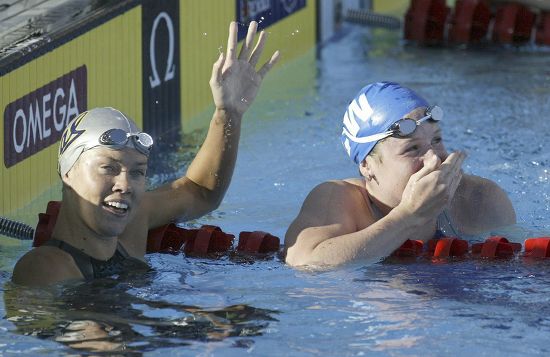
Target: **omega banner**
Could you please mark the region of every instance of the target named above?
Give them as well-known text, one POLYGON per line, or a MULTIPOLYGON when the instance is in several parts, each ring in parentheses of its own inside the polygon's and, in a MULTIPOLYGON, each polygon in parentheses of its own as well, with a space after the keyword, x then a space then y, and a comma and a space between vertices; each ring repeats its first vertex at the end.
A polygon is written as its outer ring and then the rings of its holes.
POLYGON ((143 76, 143 130, 158 138, 166 138, 175 139, 174 135, 166 134, 179 134, 181 129, 180 86, 180 40, 179 17, 179 0, 173 0, 159 1, 155 0, 145 0, 142 4, 142 40, 143 76))
MULTIPOLYGON (((306 6, 306 0, 236 0, 237 7, 236 11, 237 17, 237 21, 242 24, 247 24, 251 21, 256 20, 259 24, 259 30, 263 29, 273 24, 303 8, 306 6)), ((247 31, 246 26, 239 26, 239 30, 238 37, 239 41, 245 38, 247 31)))
POLYGON ((7 105, 4 112, 4 164, 8 168, 27 158, 58 141, 67 123, 81 112, 87 110, 87 71, 84 65, 49 83, 7 105))

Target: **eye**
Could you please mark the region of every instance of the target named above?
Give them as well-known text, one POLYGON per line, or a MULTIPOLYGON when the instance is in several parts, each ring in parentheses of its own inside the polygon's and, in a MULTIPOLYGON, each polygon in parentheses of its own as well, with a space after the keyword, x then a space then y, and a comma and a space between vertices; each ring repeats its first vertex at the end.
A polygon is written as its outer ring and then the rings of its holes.
POLYGON ((432 141, 432 145, 436 145, 442 143, 442 137, 435 137, 432 141))
POLYGON ((132 176, 137 178, 146 176, 146 171, 141 169, 135 169, 137 170, 133 170, 130 172, 132 176))
POLYGON ((114 173, 115 171, 115 167, 111 165, 104 165, 100 166, 101 170, 107 173, 114 173))
POLYGON ((408 147, 407 147, 404 152, 406 153, 415 152, 419 150, 419 149, 418 145, 412 145, 408 147))

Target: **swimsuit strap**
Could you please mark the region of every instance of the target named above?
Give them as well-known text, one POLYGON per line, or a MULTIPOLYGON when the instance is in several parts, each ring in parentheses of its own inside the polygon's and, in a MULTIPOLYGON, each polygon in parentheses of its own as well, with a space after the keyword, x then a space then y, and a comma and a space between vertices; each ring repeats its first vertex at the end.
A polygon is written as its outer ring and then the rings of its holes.
POLYGON ((49 240, 42 244, 42 246, 51 246, 56 247, 62 250, 71 255, 75 263, 79 269, 86 280, 91 280, 94 276, 94 270, 90 260, 92 258, 80 250, 65 242, 54 238, 49 239, 49 240))
POLYGON ((440 235, 445 236, 449 236, 458 237, 460 236, 458 232, 458 231, 453 224, 447 211, 448 210, 443 210, 439 215, 437 218, 436 229, 436 230, 440 232, 440 235))
POLYGON ((80 250, 65 242, 57 239, 52 238, 43 244, 44 245, 57 247, 71 255, 77 266, 86 280, 90 280, 96 278, 102 278, 117 274, 125 270, 126 263, 132 263, 138 267, 148 268, 147 264, 140 260, 129 255, 125 248, 117 241, 117 247, 112 257, 107 260, 98 260, 86 254, 80 250))

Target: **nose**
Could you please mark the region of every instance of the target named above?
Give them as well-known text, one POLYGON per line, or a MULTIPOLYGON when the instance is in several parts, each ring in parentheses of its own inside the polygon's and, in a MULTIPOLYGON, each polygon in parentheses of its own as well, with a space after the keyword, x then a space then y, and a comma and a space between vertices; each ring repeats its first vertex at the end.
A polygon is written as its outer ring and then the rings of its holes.
POLYGON ((111 189, 115 192, 126 193, 131 193, 132 189, 131 190, 131 185, 128 173, 125 171, 121 171, 119 174, 114 177, 113 188, 111 189))
POLYGON ((438 157, 441 161, 445 161, 446 157, 447 159, 448 154, 445 149, 441 149, 437 148, 435 150, 433 146, 429 146, 427 151, 425 152, 424 157, 428 157, 432 155, 434 155, 438 157))

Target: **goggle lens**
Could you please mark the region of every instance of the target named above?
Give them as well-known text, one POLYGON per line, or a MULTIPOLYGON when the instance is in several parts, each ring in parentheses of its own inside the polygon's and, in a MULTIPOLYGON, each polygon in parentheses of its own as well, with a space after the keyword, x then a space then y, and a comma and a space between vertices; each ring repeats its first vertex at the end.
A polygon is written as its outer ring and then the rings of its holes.
POLYGON ((153 144, 153 138, 148 134, 143 132, 135 134, 128 133, 121 129, 111 129, 102 134, 99 139, 99 142, 104 145, 111 145, 122 146, 126 145, 130 137, 133 139, 137 150, 146 155, 149 155, 149 152, 153 144))
POLYGON ((407 136, 412 134, 416 129, 417 124, 415 120, 411 119, 405 118, 394 124, 396 126, 395 130, 398 135, 401 136, 407 136))

